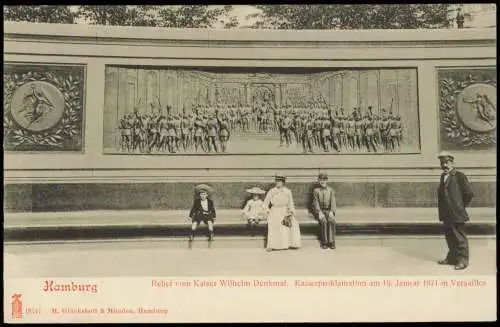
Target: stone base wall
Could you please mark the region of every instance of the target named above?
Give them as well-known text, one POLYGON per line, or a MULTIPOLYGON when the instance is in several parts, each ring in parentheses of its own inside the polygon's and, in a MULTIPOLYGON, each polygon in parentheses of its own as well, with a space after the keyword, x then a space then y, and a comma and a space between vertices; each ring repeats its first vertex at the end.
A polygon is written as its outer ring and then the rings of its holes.
MULTIPOLYGON (((139 209, 164 210, 188 210, 192 202, 195 183, 141 183, 135 184, 109 183, 94 183, 80 184, 20 184, 6 185, 5 189, 4 210, 12 212, 27 211, 39 212, 48 211, 97 210, 135 210, 139 209)), ((338 207, 437 207, 437 189, 438 183, 424 182, 392 182, 358 183, 333 182, 329 184, 336 190, 338 207)), ((241 208, 246 198, 245 190, 253 186, 267 188, 270 184, 242 182, 209 183, 215 188, 214 200, 218 209, 232 209, 241 208)), ((472 207, 496 207, 496 182, 478 182, 472 184, 475 197, 471 203, 472 207)), ((291 182, 286 184, 293 192, 295 204, 298 208, 306 208, 311 183, 295 183, 291 182)))

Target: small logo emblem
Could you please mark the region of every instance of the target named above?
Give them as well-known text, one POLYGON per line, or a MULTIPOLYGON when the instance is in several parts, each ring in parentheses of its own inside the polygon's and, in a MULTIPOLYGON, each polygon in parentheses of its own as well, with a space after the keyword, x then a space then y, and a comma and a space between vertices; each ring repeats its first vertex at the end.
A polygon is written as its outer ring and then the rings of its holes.
POLYGON ((12 318, 17 319, 22 319, 23 315, 23 303, 20 299, 22 295, 23 294, 13 294, 12 297, 12 318))

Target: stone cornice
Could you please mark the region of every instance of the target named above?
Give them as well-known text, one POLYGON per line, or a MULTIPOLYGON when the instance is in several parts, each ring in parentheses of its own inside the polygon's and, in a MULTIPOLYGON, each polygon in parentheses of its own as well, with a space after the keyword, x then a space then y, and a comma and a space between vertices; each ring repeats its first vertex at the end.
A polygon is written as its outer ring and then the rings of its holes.
POLYGON ((49 24, 17 23, 9 22, 4 24, 4 41, 24 41, 105 44, 173 46, 226 47, 349 47, 447 47, 496 46, 496 28, 481 29, 387 30, 259 30, 240 29, 224 30, 196 29, 179 29, 140 27, 126 27, 65 24, 49 24))

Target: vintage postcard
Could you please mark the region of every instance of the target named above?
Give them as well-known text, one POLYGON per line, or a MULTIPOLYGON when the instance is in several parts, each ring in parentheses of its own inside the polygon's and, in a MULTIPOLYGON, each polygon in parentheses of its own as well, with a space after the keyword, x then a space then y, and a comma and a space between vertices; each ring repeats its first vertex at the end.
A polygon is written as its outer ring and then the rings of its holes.
POLYGON ((496 321, 496 142, 497 112, 496 23, 479 24, 480 17, 496 12, 495 6, 417 5, 359 5, 354 13, 351 5, 200 6, 6 6, 4 44, 4 323, 224 322, 403 322, 496 321))

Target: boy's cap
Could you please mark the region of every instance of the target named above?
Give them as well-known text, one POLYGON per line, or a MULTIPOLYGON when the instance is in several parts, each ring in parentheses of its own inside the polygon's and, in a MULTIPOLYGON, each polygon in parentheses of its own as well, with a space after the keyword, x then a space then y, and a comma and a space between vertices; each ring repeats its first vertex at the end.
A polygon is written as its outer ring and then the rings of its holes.
POLYGON ((318 180, 328 180, 328 177, 326 173, 320 173, 318 176, 318 180))

